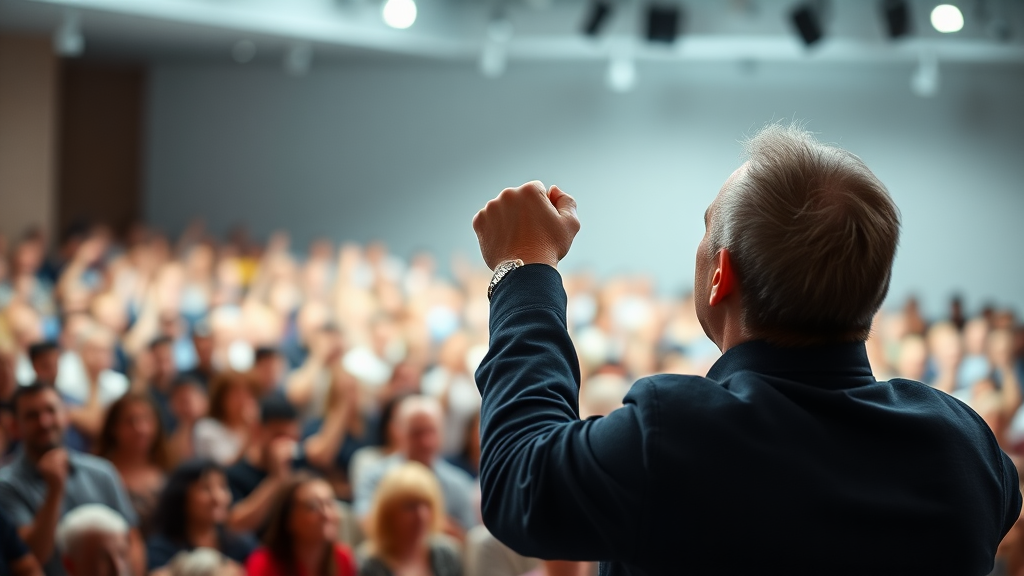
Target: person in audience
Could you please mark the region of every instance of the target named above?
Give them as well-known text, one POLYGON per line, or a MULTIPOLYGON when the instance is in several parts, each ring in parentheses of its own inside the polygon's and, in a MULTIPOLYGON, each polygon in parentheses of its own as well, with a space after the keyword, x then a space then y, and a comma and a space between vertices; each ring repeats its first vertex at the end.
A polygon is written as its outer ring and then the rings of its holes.
POLYGON ((332 375, 340 364, 344 348, 341 334, 336 326, 326 323, 311 333, 308 354, 303 364, 289 375, 285 387, 286 398, 301 412, 304 419, 311 419, 322 415, 325 402, 330 386, 332 375))
POLYGON ((205 387, 191 375, 179 375, 171 386, 170 398, 170 410, 173 418, 177 423, 177 428, 168 436, 168 444, 172 462, 180 462, 194 457, 194 429, 199 420, 207 415, 209 410, 209 401, 205 387))
POLYGON ((49 385, 54 386, 57 380, 59 362, 61 353, 59 344, 55 341, 45 341, 32 344, 28 349, 28 356, 33 370, 35 374, 35 381, 49 385))
POLYGON ((462 567, 459 555, 453 546, 440 537, 445 525, 445 510, 441 486, 432 470, 418 462, 409 461, 392 468, 382 477, 373 499, 367 519, 367 544, 368 555, 360 571, 360 576, 393 576, 405 574, 419 574, 437 576, 462 576, 462 567))
POLYGON ((477 514, 471 503, 471 497, 474 491, 474 483, 470 475, 440 458, 442 412, 440 404, 436 399, 423 396, 410 396, 403 401, 398 409, 397 421, 400 437, 399 451, 376 464, 356 487, 354 506, 356 514, 365 520, 370 511, 372 501, 382 478, 392 469, 410 461, 417 462, 433 471, 441 487, 446 515, 442 518, 446 532, 461 540, 465 531, 478 524, 477 514))
POLYGON ((7 576, 42 576, 42 571, 38 562, 18 534, 16 528, 8 519, 5 512, 0 508, 0 575, 7 576))
POLYGON ((356 486, 363 482, 367 472, 383 459, 395 453, 398 449, 401 434, 395 417, 398 408, 404 400, 414 393, 406 392, 389 397, 381 409, 377 424, 377 437, 379 445, 362 447, 355 452, 350 460, 349 467, 349 478, 352 486, 356 486))
POLYGON ((166 576, 245 576, 244 568, 217 550, 209 548, 197 548, 191 551, 178 552, 165 569, 166 576))
POLYGON ((260 398, 273 393, 277 393, 282 387, 282 383, 285 366, 285 359, 277 348, 269 346, 257 347, 254 353, 254 361, 250 373, 255 389, 256 394, 260 398))
POLYGON ((479 426, 480 422, 479 413, 472 415, 466 424, 466 429, 463 436, 464 440, 463 446, 459 453, 454 456, 447 458, 449 462, 467 473, 474 479, 478 478, 479 472, 480 452, 481 448, 480 443, 480 433, 479 426))
POLYGON ((111 369, 114 359, 114 336, 107 330, 90 321, 89 326, 83 331, 76 354, 61 368, 56 380, 56 387, 64 396, 71 399, 71 407, 69 413, 72 425, 89 439, 95 439, 99 434, 103 424, 104 414, 108 406, 128 391, 129 383, 127 377, 111 369))
POLYGON ((177 426, 177 420, 172 410, 170 395, 178 373, 175 362, 173 345, 175 341, 167 336, 159 336, 149 344, 148 351, 152 364, 152 375, 147 385, 148 391, 159 411, 164 427, 169 433, 173 433, 177 426))
POLYGON ((132 576, 129 557, 130 542, 129 537, 130 527, 123 517, 117 512, 102 504, 85 504, 71 510, 62 518, 56 530, 55 541, 61 556, 61 561, 68 576, 132 576))
POLYGON ((194 459, 183 463, 171 473, 158 505, 154 534, 148 541, 148 565, 150 570, 158 569, 167 565, 177 553, 202 547, 216 549, 235 562, 244 563, 256 545, 249 537, 232 532, 225 527, 231 502, 231 495, 223 468, 211 460, 194 459))
POLYGON ((129 392, 110 406, 98 440, 97 454, 111 462, 119 474, 139 520, 140 531, 144 537, 151 534, 153 519, 160 493, 163 489, 171 462, 166 440, 158 413, 149 396, 140 392, 129 392))
POLYGON ((220 374, 211 381, 208 417, 200 418, 194 425, 193 440, 194 456, 201 458, 211 458, 225 467, 234 463, 248 443, 251 431, 259 416, 259 411, 255 391, 256 384, 252 381, 250 376, 239 372, 229 371, 220 374))
POLYGON ((350 390, 354 383, 341 372, 341 367, 336 365, 329 405, 323 425, 317 433, 300 442, 300 425, 296 409, 283 396, 271 395, 263 399, 260 408, 260 424, 239 461, 230 467, 227 472, 235 502, 230 515, 230 526, 239 531, 254 531, 264 524, 269 504, 280 487, 289 477, 293 469, 307 468, 324 469, 329 468, 340 445, 349 403, 355 394, 350 390))
POLYGON ((199 383, 207 389, 216 372, 214 364, 214 341, 212 332, 208 323, 204 320, 196 323, 192 330, 192 343, 195 349, 196 365, 182 374, 199 383))
POLYGON ((325 480, 305 473, 298 473, 278 489, 271 506, 262 547, 252 554, 246 565, 248 576, 355 576, 356 568, 353 553, 347 546, 338 542, 340 517, 332 488, 325 480))
POLYGON ((130 559, 135 572, 140 572, 145 563, 145 553, 138 529, 137 517, 116 471, 106 460, 66 448, 63 443, 67 422, 66 410, 54 388, 42 385, 19 387, 12 401, 15 428, 22 441, 11 464, 0 468, 0 505, 18 527, 19 534, 43 566, 47 576, 59 576, 65 573, 55 549, 54 536, 59 519, 69 509, 86 504, 104 504, 121 514, 130 526, 130 559))

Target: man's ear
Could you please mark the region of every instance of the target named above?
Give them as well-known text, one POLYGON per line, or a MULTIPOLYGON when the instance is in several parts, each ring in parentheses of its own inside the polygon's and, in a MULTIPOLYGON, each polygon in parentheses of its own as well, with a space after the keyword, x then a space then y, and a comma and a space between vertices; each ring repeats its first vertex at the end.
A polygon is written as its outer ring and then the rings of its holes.
POLYGON ((731 263, 731 258, 728 250, 723 248, 717 253, 709 297, 709 305, 713 307, 720 303, 733 292, 736 282, 735 275, 731 263))

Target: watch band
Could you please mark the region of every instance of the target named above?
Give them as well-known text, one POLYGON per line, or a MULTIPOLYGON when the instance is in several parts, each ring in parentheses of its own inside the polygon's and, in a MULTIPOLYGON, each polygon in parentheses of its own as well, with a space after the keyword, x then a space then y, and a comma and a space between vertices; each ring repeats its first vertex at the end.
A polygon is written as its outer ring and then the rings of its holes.
POLYGON ((491 299, 494 289, 499 282, 510 272, 524 266, 523 260, 519 259, 514 259, 512 260, 507 260, 500 263, 495 267, 493 276, 489 285, 487 293, 488 300, 491 299))

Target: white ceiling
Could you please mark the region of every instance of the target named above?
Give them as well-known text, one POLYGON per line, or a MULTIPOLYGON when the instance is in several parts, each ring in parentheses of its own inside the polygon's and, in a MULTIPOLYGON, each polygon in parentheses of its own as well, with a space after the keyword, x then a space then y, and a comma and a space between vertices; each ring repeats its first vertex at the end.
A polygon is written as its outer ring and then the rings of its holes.
POLYGON ((885 38, 878 0, 834 0, 826 3, 826 39, 811 49, 802 46, 787 16, 798 0, 681 0, 685 16, 681 38, 671 47, 649 44, 642 38, 644 0, 619 0, 606 29, 598 39, 583 37, 581 30, 589 0, 417 0, 419 18, 409 30, 391 30, 380 21, 381 0, 0 0, 0 29, 53 34, 69 10, 80 14, 86 56, 152 61, 180 59, 231 60, 231 49, 240 39, 255 42, 258 60, 278 59, 290 45, 311 44, 317 61, 341 58, 420 57, 451 59, 477 58, 489 43, 488 22, 501 13, 514 30, 511 40, 497 42, 510 60, 571 60, 626 55, 640 59, 674 59, 683 60, 887 62, 915 60, 928 53, 943 61, 1024 63, 1024 0, 961 0, 957 2, 965 14, 965 27, 960 33, 944 35, 933 30, 927 17, 936 0, 910 0, 913 35, 895 42, 885 38))

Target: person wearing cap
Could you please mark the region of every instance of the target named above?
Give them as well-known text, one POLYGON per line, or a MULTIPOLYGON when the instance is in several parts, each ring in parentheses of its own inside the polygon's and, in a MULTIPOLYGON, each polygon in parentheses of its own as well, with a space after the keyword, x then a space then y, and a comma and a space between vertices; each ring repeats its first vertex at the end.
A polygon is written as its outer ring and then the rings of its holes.
POLYGON ((325 417, 321 430, 300 442, 300 424, 297 409, 282 395, 272 394, 262 399, 260 407, 260 423, 238 462, 226 470, 234 502, 228 522, 230 528, 236 531, 255 531, 264 523, 269 506, 279 488, 290 476, 292 470, 298 468, 328 469, 340 447, 349 410, 348 405, 354 398, 354 382, 339 366, 334 369, 325 417))
POLYGON ((84 504, 102 504, 118 512, 130 526, 130 557, 137 573, 141 574, 145 561, 145 553, 137 526, 137 517, 116 471, 107 460, 64 447, 63 440, 68 423, 67 411, 55 389, 41 384, 19 387, 12 401, 15 428, 23 441, 11 464, 0 469, 0 506, 18 528, 18 533, 42 565, 47 576, 62 576, 66 573, 55 548, 55 534, 59 520, 68 511, 84 504))

